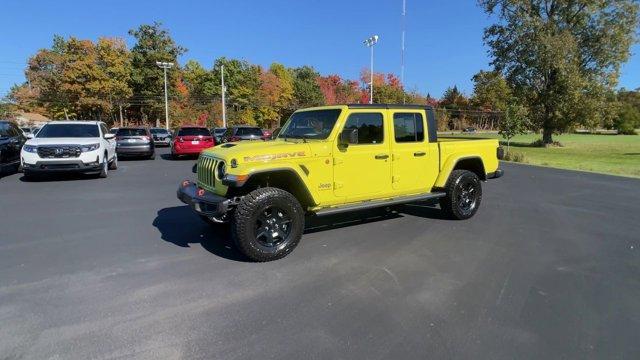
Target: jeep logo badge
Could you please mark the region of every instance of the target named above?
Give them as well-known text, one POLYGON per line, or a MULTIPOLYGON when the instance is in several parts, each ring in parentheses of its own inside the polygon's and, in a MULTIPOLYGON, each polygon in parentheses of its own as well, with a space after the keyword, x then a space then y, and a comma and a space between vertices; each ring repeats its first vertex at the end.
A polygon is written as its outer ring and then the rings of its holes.
POLYGON ((56 148, 54 152, 56 156, 57 155, 62 155, 63 153, 63 149, 59 148, 56 148))

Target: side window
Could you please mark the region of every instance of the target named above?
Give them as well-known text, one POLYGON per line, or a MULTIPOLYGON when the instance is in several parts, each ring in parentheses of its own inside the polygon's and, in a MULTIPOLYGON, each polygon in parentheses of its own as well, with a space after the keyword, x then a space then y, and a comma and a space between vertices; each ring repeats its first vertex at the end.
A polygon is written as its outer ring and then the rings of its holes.
POLYGON ((379 113, 352 113, 348 118, 344 126, 344 130, 350 129, 348 130, 354 129, 358 130, 358 144, 378 144, 383 143, 384 139, 383 114, 379 113))
POLYGON ((395 113, 393 117, 394 125, 394 134, 396 143, 415 142, 420 142, 424 141, 424 127, 422 114, 418 113, 395 113))

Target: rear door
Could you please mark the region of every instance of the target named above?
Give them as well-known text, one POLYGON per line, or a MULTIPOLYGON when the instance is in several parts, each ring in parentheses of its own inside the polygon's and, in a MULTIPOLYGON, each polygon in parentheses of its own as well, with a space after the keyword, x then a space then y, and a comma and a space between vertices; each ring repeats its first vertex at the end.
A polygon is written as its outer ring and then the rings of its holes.
POLYGON ((389 120, 385 118, 386 110, 359 110, 351 110, 341 131, 349 130, 357 130, 357 142, 344 147, 339 146, 336 140, 334 152, 334 194, 338 197, 346 197, 346 201, 355 201, 383 196, 391 192, 391 166, 389 136, 385 124, 389 120))
POLYGON ((420 109, 412 110, 390 110, 393 123, 393 133, 391 137, 392 164, 392 187, 395 191, 408 194, 413 193, 422 193, 430 190, 438 174, 439 161, 437 143, 432 147, 429 141, 427 129, 428 125, 425 116, 425 111, 420 109))

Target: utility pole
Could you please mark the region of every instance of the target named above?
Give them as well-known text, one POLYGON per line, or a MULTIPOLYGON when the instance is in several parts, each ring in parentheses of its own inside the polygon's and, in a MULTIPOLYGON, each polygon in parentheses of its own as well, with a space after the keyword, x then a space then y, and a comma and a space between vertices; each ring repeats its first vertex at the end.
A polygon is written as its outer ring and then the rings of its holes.
POLYGON ((174 64, 175 63, 165 62, 155 62, 157 63, 155 64, 164 70, 164 84, 165 106, 165 126, 168 131, 169 129, 169 116, 168 103, 167 82, 167 69, 173 68, 174 64))
POLYGON ((370 48, 371 52, 370 59, 370 96, 369 103, 372 104, 373 102, 373 66, 374 46, 378 41, 379 37, 378 35, 374 35, 363 42, 366 46, 370 48))
POLYGON ((221 84, 222 104, 222 114, 223 126, 221 127, 225 128, 227 127, 226 122, 226 106, 225 101, 226 87, 224 81, 224 65, 221 65, 221 84))
POLYGON ((123 116, 122 105, 120 102, 119 107, 120 124, 120 127, 123 127, 124 126, 123 121, 123 116))
POLYGON ((403 105, 406 101, 405 96, 404 81, 405 59, 405 42, 406 20, 406 0, 402 0, 402 14, 401 25, 402 29, 401 42, 401 73, 400 78, 403 89, 403 105))

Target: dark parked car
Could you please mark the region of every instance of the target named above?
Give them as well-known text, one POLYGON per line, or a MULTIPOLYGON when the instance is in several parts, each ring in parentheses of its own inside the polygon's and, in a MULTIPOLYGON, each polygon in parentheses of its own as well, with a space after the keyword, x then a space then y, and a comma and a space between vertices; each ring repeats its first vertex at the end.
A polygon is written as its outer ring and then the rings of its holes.
POLYGON ((476 128, 472 127, 468 127, 464 129, 463 128, 463 133, 475 133, 477 131, 476 128))
POLYGON ((211 129, 211 133, 215 139, 216 141, 216 143, 220 143, 221 138, 224 134, 226 132, 227 128, 213 128, 215 129, 211 129))
POLYGON ((154 144, 157 146, 162 145, 166 146, 170 146, 172 138, 172 137, 171 133, 167 130, 163 128, 151 128, 150 131, 153 138, 154 144))
POLYGON ((6 173, 18 171, 20 163, 20 154, 22 147, 26 141, 26 137, 24 135, 22 130, 15 124, 9 121, 0 121, 0 176, 6 173))
POLYGON ((261 128, 253 126, 244 126, 235 126, 227 128, 226 132, 222 135, 220 143, 233 142, 244 140, 266 140, 261 128))
POLYGON ((119 157, 130 156, 143 156, 151 159, 155 159, 155 146, 150 132, 147 128, 139 127, 128 127, 126 128, 119 128, 116 134, 116 138, 117 144, 116 151, 119 157))

